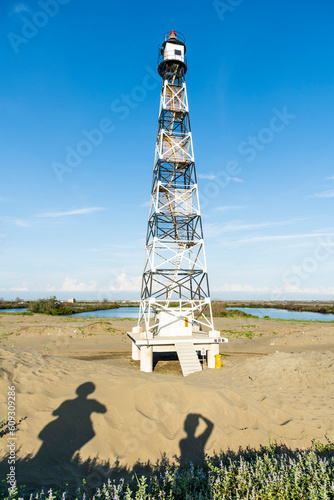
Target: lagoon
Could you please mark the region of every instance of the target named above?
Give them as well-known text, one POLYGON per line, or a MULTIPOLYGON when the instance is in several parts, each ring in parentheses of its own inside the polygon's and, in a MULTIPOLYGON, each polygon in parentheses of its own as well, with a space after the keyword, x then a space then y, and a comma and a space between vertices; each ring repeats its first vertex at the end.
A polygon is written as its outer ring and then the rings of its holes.
POLYGON ((133 318, 137 319, 139 314, 139 307, 121 307, 117 309, 100 310, 88 312, 78 313, 72 314, 71 317, 94 317, 115 318, 129 318, 133 319, 133 318))
POLYGON ((27 308, 15 308, 13 309, 0 309, 0 315, 3 312, 23 312, 27 311, 27 308))
MULTIPOLYGON (((334 321, 334 314, 325 314, 313 312, 299 311, 288 311, 290 310, 271 308, 227 307, 228 310, 239 310, 257 317, 262 318, 266 316, 273 319, 297 320, 314 321, 324 321, 329 322, 334 321)), ((121 319, 126 318, 137 319, 139 314, 139 307, 121 307, 117 309, 99 310, 95 311, 71 314, 70 317, 90 317, 117 318, 121 319)), ((17 308, 13 309, 4 309, 0 310, 0 314, 3 312, 23 312, 27 311, 27 308, 17 308)))
POLYGON ((232 310, 239 310, 252 315, 262 318, 266 316, 273 319, 297 320, 314 321, 334 321, 334 314, 325 314, 313 312, 299 311, 292 311, 283 309, 269 308, 254 308, 244 307, 246 308, 238 307, 228 307, 225 309, 232 310))

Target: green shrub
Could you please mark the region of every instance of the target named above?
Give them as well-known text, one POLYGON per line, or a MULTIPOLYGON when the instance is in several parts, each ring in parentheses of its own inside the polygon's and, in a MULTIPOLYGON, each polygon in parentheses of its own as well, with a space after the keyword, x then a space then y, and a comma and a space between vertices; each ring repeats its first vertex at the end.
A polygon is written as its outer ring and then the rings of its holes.
POLYGON ((213 302, 212 303, 212 312, 214 317, 247 317, 249 318, 256 317, 252 315, 239 310, 227 310, 226 307, 228 307, 225 302, 215 301, 213 302))
POLYGON ((33 301, 29 302, 28 309, 30 311, 34 313, 43 313, 52 314, 51 311, 54 311, 59 309, 60 308, 60 304, 57 300, 55 296, 45 299, 38 299, 37 301, 33 301))
POLYGON ((116 480, 107 479, 98 489, 89 490, 88 482, 84 479, 81 487, 76 489, 68 485, 58 489, 44 488, 33 493, 26 491, 24 487, 19 487, 13 494, 9 494, 5 480, 0 487, 0 498, 4 500, 52 499, 83 500, 111 499, 118 500, 238 500, 334 500, 334 448, 332 442, 322 446, 317 440, 313 445, 309 450, 292 450, 272 443, 257 450, 247 448, 236 453, 232 451, 215 455, 201 465, 188 464, 184 466, 169 463, 166 459, 156 466, 150 466, 150 472, 138 478, 134 469, 132 480, 125 480, 122 471, 122 479, 116 480))

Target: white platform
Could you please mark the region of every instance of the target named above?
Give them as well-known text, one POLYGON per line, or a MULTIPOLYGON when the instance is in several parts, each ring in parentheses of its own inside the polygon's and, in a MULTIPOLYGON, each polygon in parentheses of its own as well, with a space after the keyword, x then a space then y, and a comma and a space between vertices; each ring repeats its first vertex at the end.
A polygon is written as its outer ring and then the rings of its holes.
MULTIPOLYGON (((205 348, 208 364, 208 368, 215 368, 215 355, 219 353, 219 344, 228 342, 228 339, 217 335, 212 332, 210 334, 216 336, 211 336, 207 333, 201 332, 194 333, 190 336, 176 337, 169 337, 156 335, 152 338, 147 339, 144 332, 128 332, 127 334, 132 341, 132 359, 136 360, 140 360, 140 370, 148 373, 153 371, 153 352, 177 352, 181 365, 182 370, 186 372, 186 358, 185 353, 187 344, 189 346, 188 350, 190 354, 189 357, 193 358, 192 354, 205 348), (181 358, 184 360, 183 366, 181 358)), ((198 370, 194 369, 195 360, 193 359, 192 367, 190 373, 198 370)))

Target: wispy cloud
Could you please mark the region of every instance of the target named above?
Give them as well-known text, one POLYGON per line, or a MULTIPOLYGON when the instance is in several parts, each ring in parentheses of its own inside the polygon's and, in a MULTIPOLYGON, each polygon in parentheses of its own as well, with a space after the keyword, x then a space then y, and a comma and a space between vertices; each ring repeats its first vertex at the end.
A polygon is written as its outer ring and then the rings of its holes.
POLYGON ((333 198, 334 196, 334 189, 332 190, 328 190, 313 194, 314 195, 310 195, 306 198, 333 198))
POLYGON ((212 174, 198 174, 197 177, 202 179, 213 180, 217 177, 216 176, 212 174))
POLYGON ((145 207, 149 207, 150 205, 150 201, 146 201, 138 206, 142 207, 141 208, 145 207))
POLYGON ((334 295, 334 287, 315 287, 305 288, 289 284, 285 284, 282 288, 273 289, 274 292, 291 293, 303 293, 307 294, 324 295, 334 295))
POLYGON ((227 179, 227 181, 240 183, 244 182, 243 180, 237 177, 227 177, 226 181, 227 179))
POLYGON ((260 236, 249 237, 243 238, 236 240, 225 240, 221 242, 222 246, 230 247, 234 248, 240 246, 248 244, 263 242, 280 241, 295 240, 315 238, 324 237, 334 237, 334 233, 307 233, 305 234, 298 234, 282 235, 260 236))
POLYGON ((334 236, 334 233, 308 233, 304 234, 282 235, 263 236, 246 238, 244 240, 240 240, 240 242, 247 242, 245 243, 253 242, 272 241, 276 241, 300 239, 319 237, 334 236))
MULTIPOLYGON (((212 174, 197 174, 197 177, 201 179, 213 180, 216 179, 216 175, 212 174)), ((237 177, 228 177, 227 176, 226 181, 232 182, 236 182, 240 183, 244 182, 243 180, 237 177)))
POLYGON ((139 292, 141 285, 141 276, 133 277, 127 277, 126 273, 121 273, 116 279, 114 283, 111 287, 111 290, 119 292, 124 291, 132 291, 139 292))
POLYGON ((270 288, 268 287, 262 286, 264 287, 259 287, 247 284, 224 284, 226 285, 219 286, 212 289, 213 292, 270 292, 270 288))
POLYGON ((268 222, 249 224, 242 223, 242 221, 237 220, 233 220, 222 225, 218 224, 211 224, 207 226, 206 231, 211 236, 215 235, 217 236, 223 233, 242 231, 250 231, 260 229, 268 229, 276 227, 283 226, 295 223, 300 221, 302 219, 292 219, 288 220, 275 222, 268 222))
POLYGON ((315 229, 314 232, 315 233, 322 233, 327 232, 325 233, 330 233, 334 232, 334 226, 328 226, 330 227, 319 228, 315 229))
POLYGON ((21 286, 17 286, 11 287, 7 289, 8 291, 23 292, 29 291, 28 288, 28 284, 23 282, 21 286))
POLYGON ((134 251, 138 252, 138 249, 140 249, 145 246, 145 241, 143 240, 136 240, 134 244, 129 244, 129 242, 125 243, 114 243, 106 244, 102 246, 99 247, 87 248, 88 253, 89 252, 106 252, 109 254, 112 250, 112 254, 119 250, 120 252, 129 251, 133 250, 134 251))
POLYGON ((213 288, 212 291, 215 292, 247 292, 260 293, 258 292, 267 293, 294 293, 317 294, 324 294, 334 295, 334 287, 321 287, 305 288, 289 284, 285 284, 284 286, 272 288, 264 286, 255 286, 247 284, 242 284, 226 284, 222 286, 213 288))
POLYGON ((334 175, 326 177, 326 180, 334 180, 334 175))
POLYGON ((232 210, 237 210, 246 208, 246 206, 219 206, 215 208, 214 211, 222 212, 232 210))
POLYGON ((12 13, 17 14, 21 12, 30 12, 30 8, 25 4, 23 3, 19 3, 14 6, 12 10, 12 13))
POLYGON ((82 215, 89 214, 104 210, 104 208, 102 207, 86 207, 88 208, 77 209, 68 211, 60 212, 49 212, 40 214, 36 214, 35 217, 42 218, 54 218, 70 216, 75 215, 82 215))
POLYGON ((60 289, 60 291, 69 292, 81 292, 96 291, 97 286, 97 282, 93 280, 90 281, 89 284, 82 282, 81 282, 77 279, 66 277, 60 289))
POLYGON ((15 225, 22 227, 28 227, 31 225, 26 221, 21 219, 17 219, 16 221, 15 219, 15 225))

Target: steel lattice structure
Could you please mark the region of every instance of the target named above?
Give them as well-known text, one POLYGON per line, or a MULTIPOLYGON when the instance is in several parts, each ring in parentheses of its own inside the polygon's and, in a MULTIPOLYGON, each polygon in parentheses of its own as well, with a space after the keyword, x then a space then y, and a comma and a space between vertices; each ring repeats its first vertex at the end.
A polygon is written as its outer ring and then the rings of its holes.
POLYGON ((184 55, 186 49, 183 36, 173 31, 165 36, 165 41, 160 48, 158 63, 158 72, 163 78, 161 94, 153 177, 146 243, 145 261, 142 282, 139 323, 150 337, 158 332, 160 310, 179 317, 190 318, 194 326, 210 330, 214 330, 209 288, 196 174, 185 77, 187 67, 184 55), (182 50, 171 50, 174 46, 182 50))

